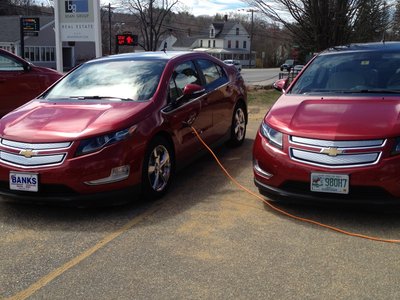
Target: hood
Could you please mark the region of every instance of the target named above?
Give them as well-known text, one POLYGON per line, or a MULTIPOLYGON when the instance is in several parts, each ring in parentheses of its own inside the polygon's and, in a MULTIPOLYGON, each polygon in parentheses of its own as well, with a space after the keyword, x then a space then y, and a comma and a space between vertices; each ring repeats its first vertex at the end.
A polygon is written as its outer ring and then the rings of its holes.
POLYGON ((7 115, 0 120, 0 133, 2 137, 16 141, 37 142, 54 142, 71 141, 127 128, 146 117, 151 102, 86 102, 81 104, 76 102, 53 102, 34 100, 7 115))
POLYGON ((305 97, 296 95, 284 95, 277 102, 266 116, 266 122, 276 129, 288 134, 311 138, 335 140, 349 140, 370 139, 400 136, 400 97, 365 97, 337 98, 305 97))

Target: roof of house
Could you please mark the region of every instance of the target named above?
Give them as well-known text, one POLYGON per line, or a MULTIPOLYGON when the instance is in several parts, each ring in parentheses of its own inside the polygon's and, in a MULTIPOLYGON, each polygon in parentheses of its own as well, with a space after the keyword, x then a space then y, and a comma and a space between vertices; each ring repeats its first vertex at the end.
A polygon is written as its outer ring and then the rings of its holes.
MULTIPOLYGON (((20 40, 20 16, 0 16, 0 42, 16 42, 20 40)), ((40 26, 42 28, 54 20, 54 16, 46 16, 40 15, 42 16, 30 16, 28 17, 39 18, 40 26)))
POLYGON ((216 31, 215 33, 215 37, 218 38, 222 38, 228 34, 231 30, 233 28, 240 23, 236 21, 229 21, 225 22, 218 22, 212 23, 212 24, 216 31))

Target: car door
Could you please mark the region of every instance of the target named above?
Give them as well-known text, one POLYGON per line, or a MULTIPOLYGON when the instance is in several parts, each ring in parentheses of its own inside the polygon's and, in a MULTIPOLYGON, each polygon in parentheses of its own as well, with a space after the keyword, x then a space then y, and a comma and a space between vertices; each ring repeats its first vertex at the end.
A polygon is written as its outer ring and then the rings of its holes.
POLYGON ((231 124, 233 107, 234 103, 232 97, 233 93, 233 89, 223 68, 218 64, 208 59, 198 59, 196 62, 203 75, 206 94, 204 101, 207 105, 202 110, 209 115, 212 115, 212 130, 210 130, 208 137, 210 142, 214 142, 222 137, 229 129, 231 124))
POLYGON ((43 89, 39 83, 40 79, 40 75, 36 74, 29 69, 28 64, 4 53, 0 53, 0 115, 3 115, 13 109, 27 102, 39 94, 43 89))
POLYGON ((209 143, 209 133, 212 127, 212 113, 204 108, 207 108, 205 93, 201 93, 185 98, 183 95, 183 91, 188 84, 195 84, 199 85, 199 90, 202 81, 193 62, 191 61, 186 61, 175 67, 169 82, 169 91, 168 100, 169 104, 167 108, 163 110, 163 114, 178 141, 177 156, 184 159, 189 158, 195 153, 199 151, 202 147, 196 136, 193 132, 190 126, 195 128, 205 142, 209 143))

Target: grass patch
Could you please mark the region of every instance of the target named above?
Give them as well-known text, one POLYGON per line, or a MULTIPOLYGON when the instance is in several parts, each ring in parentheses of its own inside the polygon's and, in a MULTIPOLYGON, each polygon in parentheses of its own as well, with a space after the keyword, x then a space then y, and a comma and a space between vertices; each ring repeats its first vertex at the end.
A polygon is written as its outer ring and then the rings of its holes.
POLYGON ((247 95, 248 97, 248 104, 252 106, 268 106, 268 107, 272 106, 282 93, 273 89, 260 89, 250 88, 247 95))

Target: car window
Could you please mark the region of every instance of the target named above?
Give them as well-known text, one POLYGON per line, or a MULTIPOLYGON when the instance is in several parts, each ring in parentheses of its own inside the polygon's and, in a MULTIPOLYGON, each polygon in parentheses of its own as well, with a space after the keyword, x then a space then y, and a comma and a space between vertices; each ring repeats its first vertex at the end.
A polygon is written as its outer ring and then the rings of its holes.
POLYGON ((20 63, 16 61, 15 61, 7 56, 0 54, 0 71, 23 71, 24 69, 23 65, 20 63))
POLYGON ((137 101, 141 101, 150 99, 156 91, 160 78, 165 66, 165 61, 133 60, 121 60, 105 61, 101 60, 96 62, 85 64, 72 72, 65 77, 44 96, 48 99, 66 98, 99 96, 97 97, 112 97, 137 101))
POLYGON ((295 83, 289 92, 297 94, 312 93, 330 93, 334 92, 343 93, 351 93, 370 92, 377 91, 381 92, 398 90, 400 94, 400 54, 394 52, 372 51, 344 53, 342 52, 318 56, 304 71, 295 83))
POLYGON ((169 101, 174 101, 183 95, 183 91, 184 87, 188 84, 201 84, 200 76, 197 71, 193 62, 189 61, 179 65, 174 69, 169 85, 169 101))
POLYGON ((221 84, 226 82, 227 81, 227 77, 222 67, 215 63, 209 60, 203 59, 197 61, 201 70, 205 78, 206 84, 207 85, 213 84, 213 83, 217 84, 221 84))

